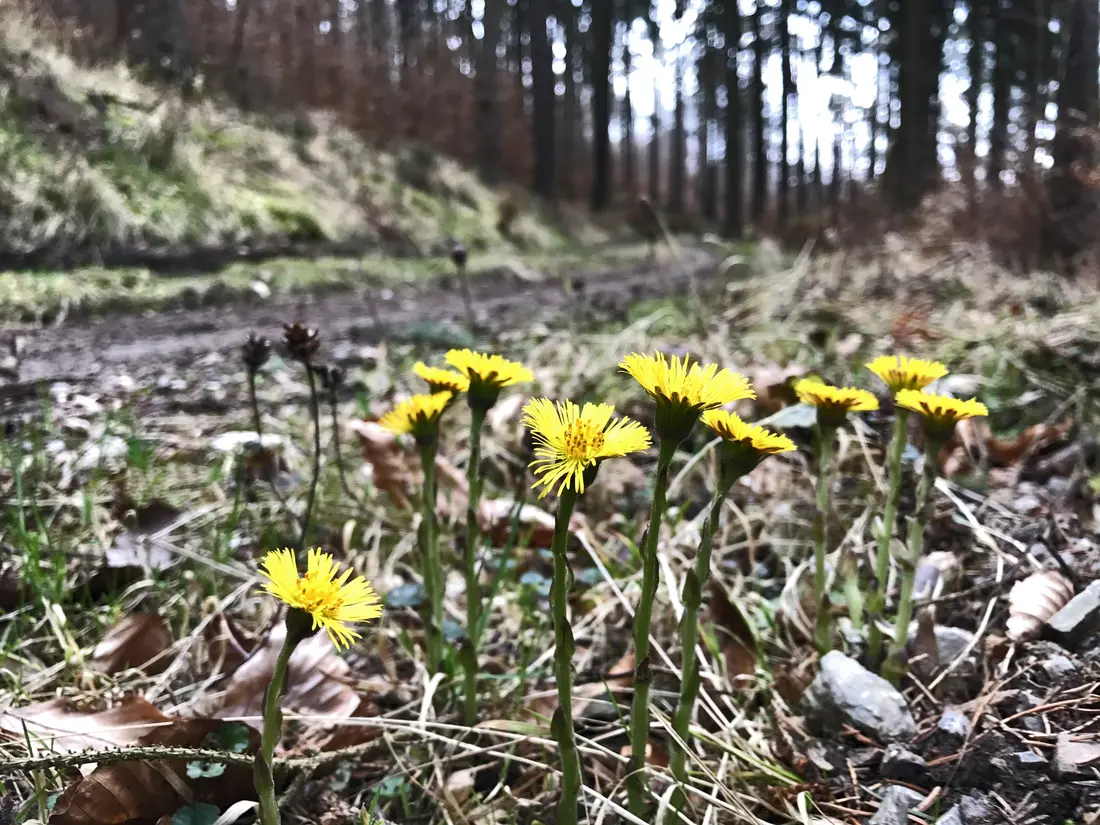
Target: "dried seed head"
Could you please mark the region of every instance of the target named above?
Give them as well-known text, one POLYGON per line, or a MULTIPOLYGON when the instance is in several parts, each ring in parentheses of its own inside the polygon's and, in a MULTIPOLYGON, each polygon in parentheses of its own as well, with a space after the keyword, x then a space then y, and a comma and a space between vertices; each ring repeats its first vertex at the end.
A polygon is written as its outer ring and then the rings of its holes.
POLYGON ((343 385, 345 377, 344 370, 338 366, 318 365, 313 367, 314 372, 317 376, 324 390, 330 393, 334 393, 343 385))
POLYGON ((465 268, 468 260, 468 252, 466 248, 463 244, 456 242, 453 246, 451 252, 451 258, 456 267, 460 269, 465 268))
POLYGON ((309 362, 318 351, 320 346, 319 330, 296 323, 292 324, 284 324, 284 342, 291 358, 303 362, 309 362))
POLYGON ((250 332, 242 348, 242 355, 246 366, 250 373, 256 373, 269 359, 272 347, 270 340, 263 336, 257 336, 254 332, 250 332))

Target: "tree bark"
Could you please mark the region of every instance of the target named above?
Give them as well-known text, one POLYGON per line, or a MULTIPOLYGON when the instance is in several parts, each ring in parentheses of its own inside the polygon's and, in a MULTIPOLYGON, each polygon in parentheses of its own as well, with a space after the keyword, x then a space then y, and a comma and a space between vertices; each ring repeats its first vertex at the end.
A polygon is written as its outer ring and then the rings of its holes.
POLYGON ((547 32, 548 0, 530 0, 531 51, 533 94, 533 137, 535 156, 535 173, 534 188, 537 194, 548 199, 554 196, 555 173, 555 119, 554 112, 555 100, 552 55, 547 32))
POLYGON ((593 119, 594 166, 590 206, 595 211, 601 211, 609 207, 611 198, 611 159, 609 130, 611 109, 611 57, 614 30, 611 0, 597 0, 592 7, 591 35, 592 39, 592 55, 593 119))
POLYGON ((778 218, 780 228, 788 225, 790 209, 790 172, 789 149, 790 115, 790 101, 793 90, 793 81, 791 61, 791 46, 789 26, 791 7, 791 0, 781 0, 779 27, 779 41, 781 53, 782 88, 781 119, 781 153, 779 169, 779 180, 777 192, 778 200, 778 218))
POLYGON ((754 62, 750 91, 750 107, 754 113, 753 150, 752 218, 755 225, 760 226, 767 207, 767 184, 768 168, 766 123, 766 116, 764 102, 764 82, 762 72, 766 54, 762 22, 764 7, 762 0, 758 0, 752 19, 754 62))
POLYGON ((723 17, 726 46, 725 65, 726 101, 725 124, 726 156, 725 231, 730 238, 738 239, 742 236, 744 228, 743 204, 744 200, 743 168, 744 146, 744 131, 738 73, 738 57, 742 32, 742 26, 738 0, 725 0, 723 7, 723 17))
POLYGON ((500 164, 500 118, 498 93, 497 51, 500 35, 504 0, 484 0, 483 33, 479 57, 477 62, 476 83, 478 99, 478 127, 480 134, 481 163, 480 168, 482 178, 490 186, 498 185, 501 179, 500 164))
POLYGON ((669 157, 669 179, 668 210, 670 214, 679 214, 683 212, 685 183, 685 152, 686 146, 683 83, 683 60, 678 55, 674 69, 675 109, 671 151, 669 157))

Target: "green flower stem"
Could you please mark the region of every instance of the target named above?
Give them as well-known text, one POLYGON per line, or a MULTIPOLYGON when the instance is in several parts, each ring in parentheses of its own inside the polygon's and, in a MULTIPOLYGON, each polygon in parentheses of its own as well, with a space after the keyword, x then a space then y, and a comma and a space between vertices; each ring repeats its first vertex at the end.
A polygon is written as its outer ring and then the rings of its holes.
POLYGON ((425 642, 428 668, 431 674, 439 672, 443 665, 442 623, 443 619, 443 590, 442 573, 436 517, 436 473, 435 462, 437 445, 434 439, 427 443, 420 443, 420 449, 423 477, 422 517, 419 536, 423 569, 422 574, 426 594, 424 617, 425 642))
POLYGON ((830 505, 831 469, 835 427, 818 425, 818 475, 816 491, 816 510, 813 527, 815 573, 814 578, 814 590, 817 612, 814 640, 815 646, 822 656, 831 649, 831 627, 826 577, 826 539, 830 505))
MULTIPOLYGON (((682 593, 684 609, 680 627, 682 655, 682 675, 680 696, 673 720, 673 728, 679 740, 687 744, 689 740, 689 727, 696 698, 700 687, 701 677, 696 661, 696 644, 698 632, 698 616, 702 599, 702 591, 708 579, 713 542, 719 523, 722 508, 731 485, 719 484, 713 495, 709 513, 703 528, 694 571, 688 571, 682 593)), ((670 770, 680 787, 687 781, 686 750, 674 739, 670 744, 670 770)), ((682 788, 676 788, 667 822, 675 822, 686 800, 682 788)))
POLYGON ((649 637, 652 609, 658 586, 658 572, 657 549, 661 525, 665 512, 669 470, 678 443, 668 440, 661 441, 652 507, 649 524, 641 551, 643 563, 642 591, 634 621, 635 657, 634 691, 630 721, 631 759, 627 782, 630 813, 642 819, 648 804, 645 776, 645 760, 649 730, 649 713, 648 702, 651 677, 649 657, 649 637))
POLYGON ((301 536, 298 545, 298 552, 302 554, 306 553, 307 541, 310 530, 321 466, 320 402, 317 391, 316 380, 311 362, 307 359, 304 363, 310 394, 310 410, 314 439, 311 475, 302 522, 301 536))
POLYGON ((907 549, 898 559, 901 570, 901 582, 893 642, 888 656, 883 666, 882 675, 895 685, 899 683, 906 667, 900 656, 908 641, 908 630, 912 615, 912 596, 915 582, 916 568, 922 554, 923 535, 930 516, 931 489, 938 471, 938 456, 940 442, 927 438, 925 446, 925 457, 923 471, 917 488, 915 510, 909 521, 907 549))
POLYGON ((286 685, 286 674, 290 657, 297 646, 305 636, 292 627, 292 623, 288 620, 286 637, 277 658, 271 680, 264 695, 263 708, 263 723, 260 747, 255 756, 253 764, 253 778, 259 801, 259 818, 261 825, 280 825, 280 816, 276 796, 273 770, 274 752, 281 738, 283 716, 280 704, 286 685))
POLYGON ((471 410, 470 453, 467 474, 469 491, 467 513, 465 559, 467 631, 467 640, 462 652, 463 657, 465 682, 464 701, 464 720, 466 725, 475 725, 477 717, 477 681, 479 630, 482 605, 477 572, 477 552, 480 546, 481 536, 477 516, 481 493, 480 466, 481 431, 488 410, 474 406, 471 410))
POLYGON ((558 743, 562 767, 562 789, 556 821, 559 825, 577 825, 577 805, 582 782, 581 770, 573 723, 572 708, 572 658, 575 646, 567 611, 567 603, 573 577, 567 559, 570 519, 578 494, 567 487, 560 495, 551 547, 554 565, 551 593, 551 603, 555 636, 555 671, 559 705, 554 713, 551 728, 558 743))
POLYGON ((877 662, 881 655, 883 635, 877 624, 884 614, 890 566, 890 549, 893 536, 901 490, 901 465, 906 439, 909 410, 895 405, 895 419, 892 437, 887 457, 888 489, 881 528, 878 537, 874 588, 868 599, 868 653, 870 661, 877 662))

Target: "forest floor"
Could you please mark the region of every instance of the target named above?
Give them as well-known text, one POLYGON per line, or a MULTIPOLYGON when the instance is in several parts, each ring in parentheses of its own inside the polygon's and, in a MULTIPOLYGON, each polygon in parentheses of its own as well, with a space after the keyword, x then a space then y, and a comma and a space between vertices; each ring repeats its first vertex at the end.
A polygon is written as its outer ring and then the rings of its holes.
MULTIPOLYGON (((1096 821, 1100 806, 1100 600, 1070 635, 1049 625, 1051 612, 1099 576, 1095 405, 1100 384, 1100 298, 1082 283, 1004 273, 969 249, 934 262, 900 251, 787 260, 761 247, 747 266, 695 248, 658 261, 520 272, 489 269, 473 278, 477 328, 464 331, 461 293, 453 282, 419 278, 340 291, 78 321, 28 331, 19 376, 0 389, 8 433, 1 470, 0 780, 19 805, 17 819, 74 823, 229 823, 243 816, 259 702, 273 664, 272 602, 258 593, 257 557, 270 548, 295 545, 312 465, 309 389, 300 370, 280 352, 261 372, 262 442, 254 433, 239 348, 250 329, 278 340, 283 322, 303 322, 321 331, 321 361, 347 369, 346 388, 321 418, 322 461, 312 539, 364 573, 385 597, 385 613, 344 657, 325 644, 307 645, 291 676, 287 734, 280 751, 284 813, 289 822, 550 823, 558 789, 549 719, 556 705, 551 669, 547 503, 531 498, 519 408, 528 395, 614 402, 620 412, 652 424, 650 401, 615 365, 629 351, 687 352, 744 372, 758 393, 740 412, 789 433, 799 451, 769 460, 734 488, 717 540, 702 626, 703 688, 695 723, 687 823, 779 822, 1007 822, 1043 825, 1096 821), (925 591, 902 694, 916 727, 898 749, 865 723, 808 713, 802 695, 822 667, 809 641, 812 453, 805 409, 795 402, 790 382, 804 374, 874 388, 864 362, 895 350, 940 359, 952 369, 944 388, 988 404, 988 426, 966 427, 948 447, 926 540, 925 591), (536 383, 506 395, 490 417, 484 449, 482 584, 492 606, 479 672, 479 724, 462 726, 458 685, 428 679, 421 654, 413 451, 380 433, 373 420, 417 384, 408 367, 469 343, 525 362, 536 383), (241 753, 236 763, 120 762, 78 771, 75 751, 137 744, 206 746, 241 753), (1036 640, 1008 641, 1008 618, 1031 622, 1036 640), (1009 598, 1022 581, 1032 596, 1009 598)), ((631 622, 641 577, 636 548, 646 522, 654 456, 607 461, 572 528, 577 727, 588 788, 583 822, 624 822, 625 733, 632 679, 631 622)), ((707 436, 696 432, 673 464, 669 517, 662 531, 649 766, 656 806, 667 796, 668 721, 678 688, 680 586, 693 559, 715 470, 707 436)), ((883 497, 882 456, 893 418, 889 408, 854 420, 841 437, 830 535, 833 548, 867 566, 875 551, 869 530, 883 497)), ((456 551, 465 511, 466 422, 458 409, 443 431, 441 497, 449 640, 462 639, 465 593, 456 551)), ((839 583, 830 601, 839 627, 835 645, 857 661, 864 653, 839 583)))

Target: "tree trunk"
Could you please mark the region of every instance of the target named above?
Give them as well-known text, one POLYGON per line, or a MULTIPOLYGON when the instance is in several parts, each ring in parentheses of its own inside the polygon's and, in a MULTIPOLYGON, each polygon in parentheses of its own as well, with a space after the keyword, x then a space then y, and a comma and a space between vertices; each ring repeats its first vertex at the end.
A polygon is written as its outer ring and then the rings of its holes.
POLYGON ((668 210, 670 214, 679 214, 683 212, 685 183, 685 150, 686 146, 683 83, 683 59, 677 55, 674 70, 675 107, 671 152, 669 156, 669 177, 668 210))
POLYGON ((611 195, 611 160, 609 131, 611 108, 611 57, 614 30, 611 0, 598 0, 593 4, 591 26, 592 48, 593 125, 594 165, 590 206, 595 211, 602 211, 610 205, 611 195))
POLYGON ((1008 36, 1009 28, 1003 11, 994 4, 993 13, 993 35, 996 51, 993 73, 992 91, 993 95, 993 116, 991 128, 988 171, 989 185, 998 190, 1002 188, 1001 176, 1006 167, 1006 158, 1011 110, 1011 83, 1013 70, 1012 61, 1013 57, 1008 36))
POLYGON ((759 228, 767 206, 767 186, 768 168, 766 122, 764 102, 764 91, 763 68, 766 55, 762 21, 764 8, 762 0, 758 0, 752 19, 752 29, 754 37, 754 63, 750 91, 750 106, 754 114, 754 123, 753 136, 754 141, 753 162, 752 217, 754 224, 759 228))
POLYGON ((659 203, 661 189, 660 184, 660 135, 662 124, 660 112, 661 103, 658 83, 655 80, 653 90, 653 112, 650 118, 651 134, 648 155, 648 191, 650 202, 655 205, 659 203))
POLYGON ((548 0, 530 0, 530 32, 533 96, 533 137, 535 156, 535 171, 534 190, 543 197, 549 199, 554 196, 556 142, 554 133, 555 125, 554 108, 555 102, 553 60, 547 31, 548 9, 548 0))
POLYGON ((790 167, 789 154, 790 108, 790 99, 793 92, 793 82, 791 60, 791 46, 789 26, 791 7, 791 0, 781 0, 779 27, 779 41, 781 53, 782 87, 781 118, 781 150, 778 191, 778 219, 780 227, 785 227, 789 220, 789 210, 790 167))
POLYGON ((744 223, 743 207, 744 199, 743 168, 744 146, 744 134, 738 73, 738 59, 742 28, 738 0, 725 0, 723 18, 726 45, 725 66, 726 100, 725 123, 726 158, 725 231, 730 238, 738 239, 743 235, 744 223))
POLYGON ((1097 196, 1080 174, 1093 171, 1096 161, 1092 138, 1100 110, 1100 91, 1097 80, 1098 68, 1097 42, 1100 37, 1100 16, 1095 0, 1075 0, 1061 29, 1068 33, 1064 72, 1058 92, 1058 126, 1051 150, 1053 165, 1047 186, 1049 209, 1044 222, 1043 243, 1045 252, 1069 260, 1096 239, 1091 229, 1096 220, 1097 196))
POLYGON ((583 139, 578 85, 576 80, 577 68, 576 56, 583 50, 583 42, 578 31, 578 12, 569 0, 562 0, 560 7, 560 19, 563 25, 563 43, 565 54, 564 91, 562 125, 560 138, 561 150, 561 160, 559 167, 563 170, 559 186, 564 197, 571 200, 577 197, 577 149, 583 139))
POLYGON ((622 103, 621 114, 623 137, 623 152, 622 156, 623 172, 623 184, 627 192, 632 196, 636 194, 637 183, 636 179, 635 140, 634 115, 632 103, 630 81, 632 69, 632 62, 630 49, 629 36, 625 35, 623 41, 623 56, 624 72, 626 79, 625 91, 622 103))
POLYGON ((971 215, 973 215, 977 200, 977 189, 976 182, 979 163, 976 151, 978 136, 978 123, 980 95, 985 81, 985 56, 987 9, 985 0, 971 0, 968 14, 967 27, 970 40, 970 49, 967 56, 967 68, 970 82, 966 92, 966 101, 968 109, 967 140, 968 163, 965 173, 971 215))
POLYGON ((476 81, 478 100, 478 127, 480 134, 481 163, 480 168, 482 179, 490 186, 498 185, 501 179, 500 164, 500 117, 498 91, 497 47, 500 37, 503 6, 507 0, 485 0, 483 16, 483 32, 477 64, 476 81))

